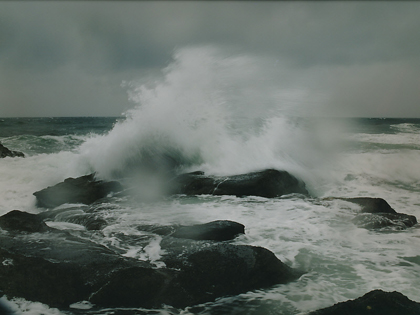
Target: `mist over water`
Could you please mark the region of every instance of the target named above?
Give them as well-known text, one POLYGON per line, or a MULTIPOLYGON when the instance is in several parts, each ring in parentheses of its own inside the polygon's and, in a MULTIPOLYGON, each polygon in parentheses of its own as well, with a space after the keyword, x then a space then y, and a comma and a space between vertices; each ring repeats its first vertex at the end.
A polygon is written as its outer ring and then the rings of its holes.
POLYGON ((175 52, 173 61, 163 71, 162 78, 152 84, 138 85, 134 82, 125 83, 134 108, 125 114, 126 118, 115 125, 110 133, 86 141, 80 148, 82 157, 95 172, 104 179, 124 176, 145 164, 147 169, 157 170, 169 166, 180 172, 202 170, 210 174, 226 175, 236 174, 268 168, 284 169, 309 182, 326 176, 324 165, 333 163, 339 129, 323 121, 307 120, 307 112, 311 111, 309 97, 305 91, 285 89, 275 84, 274 76, 281 76, 280 69, 275 70, 268 60, 250 56, 232 56, 212 47, 183 48, 175 52))

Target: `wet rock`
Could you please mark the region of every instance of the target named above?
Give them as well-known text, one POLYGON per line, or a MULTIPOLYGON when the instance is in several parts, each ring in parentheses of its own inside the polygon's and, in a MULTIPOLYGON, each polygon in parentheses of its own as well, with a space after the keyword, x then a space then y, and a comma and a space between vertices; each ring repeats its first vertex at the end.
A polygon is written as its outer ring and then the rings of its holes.
POLYGON ((97 180, 95 179, 94 174, 91 174, 76 178, 68 178, 63 182, 34 193, 37 199, 37 207, 53 208, 65 203, 76 203, 91 204, 99 199, 103 198, 112 192, 119 192, 123 190, 123 188, 119 182, 114 181, 108 182, 97 180))
POLYGON ((281 171, 272 169, 268 169, 262 171, 230 176, 207 176, 202 172, 197 172, 182 174, 173 179, 169 184, 169 191, 173 194, 200 195, 200 194, 223 195, 248 196, 258 196, 270 198, 284 195, 294 193, 308 194, 304 183, 285 171, 281 171))
POLYGON ((368 213, 359 214, 352 220, 357 226, 368 229, 379 229, 390 228, 398 230, 402 230, 413 226, 417 224, 417 220, 415 216, 405 214, 401 213, 378 213, 374 214, 368 213))
POLYGON ((88 240, 88 231, 79 231, 75 234, 54 229, 44 229, 40 217, 29 215, 30 219, 40 224, 41 228, 29 228, 30 234, 14 229, 15 233, 0 233, 0 289, 8 298, 21 297, 28 300, 41 302, 53 307, 67 308, 70 304, 82 301, 88 301, 100 307, 159 307, 163 304, 179 307, 184 307, 210 301, 222 296, 236 294, 294 280, 300 275, 291 268, 281 262, 272 252, 260 247, 234 245, 174 238, 170 236, 164 237, 161 243, 162 253, 161 261, 166 267, 156 268, 154 264, 123 256, 116 251, 88 240))
POLYGON ((231 221, 225 220, 219 220, 204 224, 189 226, 185 226, 177 228, 175 232, 171 235, 172 237, 189 239, 196 240, 207 240, 222 241, 231 240, 240 234, 245 234, 245 226, 239 223, 231 221))
POLYGON ((12 151, 8 149, 8 148, 4 146, 0 143, 0 158, 11 157, 25 157, 25 156, 22 152, 16 151, 12 151))
POLYGON ((86 297, 89 291, 85 282, 81 276, 80 268, 76 265, 69 263, 55 263, 42 258, 13 253, 4 249, 0 248, 0 255, 1 259, 0 268, 0 285, 4 292, 9 298, 18 297, 22 297, 31 301, 38 301, 56 307, 66 307, 71 303, 82 300, 86 297))
POLYGON ((394 315, 398 314, 411 315, 416 315, 420 314, 420 303, 412 301, 402 294, 398 292, 385 292, 381 290, 374 290, 357 299, 339 303, 327 308, 312 312, 308 315, 394 315))
POLYGON ((390 228, 399 230, 414 226, 417 222, 416 216, 414 216, 396 212, 387 202, 387 201, 381 198, 362 197, 352 198, 340 198, 327 198, 324 200, 329 200, 338 199, 357 204, 361 207, 360 213, 352 220, 354 223, 360 227, 368 229, 377 229, 390 228))
POLYGON ((243 293, 256 288, 265 288, 277 284, 290 282, 298 278, 301 274, 284 264, 269 250, 259 247, 242 245, 218 244, 211 246, 202 246, 184 241, 177 247, 173 244, 167 251, 167 256, 162 259, 168 267, 180 270, 176 280, 188 294, 181 300, 174 301, 172 305, 176 307, 183 307, 213 300, 218 297, 243 293), (182 252, 178 251, 182 248, 182 252))
MULTIPOLYGON (((150 264, 136 260, 123 257, 100 245, 62 231, 52 229, 45 233, 24 234, 0 234, 0 289, 8 298, 22 297, 28 300, 41 302, 53 307, 65 308, 73 303, 89 299, 93 292, 97 291, 107 283, 114 272, 133 267, 151 269, 150 264)), ((141 281, 141 279, 133 279, 133 281, 141 281)))
POLYGON ((158 225, 141 225, 137 227, 138 230, 153 233, 162 236, 169 236, 177 238, 195 240, 224 241, 231 240, 241 234, 245 234, 245 226, 237 222, 226 220, 219 220, 206 223, 189 226, 171 225, 164 226, 158 225))
POLYGON ((387 201, 381 198, 361 197, 357 197, 355 198, 337 198, 357 204, 361 206, 361 212, 364 213, 389 213, 394 214, 398 213, 387 203, 387 201))
POLYGON ((43 220, 36 215, 21 211, 17 210, 14 210, 0 217, 0 228, 10 231, 37 232, 45 232, 51 229, 45 224, 43 220))

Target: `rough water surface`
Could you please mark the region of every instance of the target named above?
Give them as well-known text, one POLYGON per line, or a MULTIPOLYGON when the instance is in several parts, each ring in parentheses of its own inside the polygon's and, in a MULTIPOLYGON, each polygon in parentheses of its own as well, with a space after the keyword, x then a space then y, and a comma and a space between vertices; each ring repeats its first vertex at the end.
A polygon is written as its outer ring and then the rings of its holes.
MULTIPOLYGON (((302 315, 346 300, 358 298, 375 289, 391 292, 398 291, 414 301, 420 301, 420 231, 419 227, 386 226, 372 229, 354 222, 363 207, 345 198, 367 197, 384 198, 395 211, 420 218, 420 205, 418 198, 420 171, 420 119, 341 119, 309 118, 281 106, 281 98, 277 100, 280 111, 264 105, 275 103, 277 94, 263 93, 237 94, 250 86, 241 87, 243 71, 237 70, 245 65, 247 60, 215 59, 205 63, 182 51, 165 71, 163 80, 152 87, 131 85, 131 99, 137 106, 121 118, 0 118, 0 142, 10 150, 23 152, 26 158, 6 157, 0 160, 0 215, 19 210, 42 216, 49 227, 64 231, 76 239, 89 240, 94 246, 102 246, 124 257, 151 264, 155 268, 161 268, 164 263, 166 240, 160 230, 224 220, 234 221, 245 226, 245 233, 228 242, 233 245, 251 245, 267 249, 288 266, 302 271, 303 275, 294 281, 220 298, 204 304, 177 308, 169 305, 150 308, 101 308, 82 300, 60 309, 36 301, 2 296, 0 302, 14 314, 245 314, 273 314, 302 315), (285 170, 305 182, 309 195, 293 194, 272 198, 257 196, 211 195, 179 195, 162 197, 162 182, 169 176, 200 170, 217 178, 259 171, 265 169, 285 170), (131 189, 127 195, 110 194, 99 202, 90 204, 63 204, 55 208, 38 208, 33 193, 68 179, 92 174, 105 181, 117 180, 131 189), (241 104, 258 100, 248 95, 260 95, 260 102, 253 112, 241 110, 241 104), (199 70, 206 74, 201 81, 191 74, 199 70), (230 74, 218 81, 220 71, 230 74), (149 230, 138 228, 148 226, 149 230)), ((0 262, 4 266, 11 262, 6 259, 0 262)), ((56 279, 58 286, 63 279, 56 279)))

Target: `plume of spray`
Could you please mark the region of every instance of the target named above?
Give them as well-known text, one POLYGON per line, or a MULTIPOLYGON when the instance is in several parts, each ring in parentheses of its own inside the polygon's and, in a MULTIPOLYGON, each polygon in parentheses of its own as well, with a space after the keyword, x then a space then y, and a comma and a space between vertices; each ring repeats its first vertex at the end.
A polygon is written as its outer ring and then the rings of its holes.
POLYGON ((157 191, 161 181, 177 173, 198 170, 202 170, 209 174, 220 175, 238 174, 268 168, 284 169, 306 180, 311 180, 311 173, 325 162, 326 147, 332 142, 325 135, 315 130, 313 126, 301 118, 307 94, 301 90, 282 89, 276 83, 274 70, 266 60, 251 56, 226 54, 214 47, 205 46, 180 49, 175 52, 173 62, 163 70, 163 78, 150 85, 139 85, 134 82, 124 83, 128 88, 129 99, 135 104, 134 108, 125 113, 125 119, 117 123, 107 135, 90 139, 81 146, 81 156, 100 177, 109 179, 125 177, 144 179, 140 186, 152 187, 152 191, 157 191))

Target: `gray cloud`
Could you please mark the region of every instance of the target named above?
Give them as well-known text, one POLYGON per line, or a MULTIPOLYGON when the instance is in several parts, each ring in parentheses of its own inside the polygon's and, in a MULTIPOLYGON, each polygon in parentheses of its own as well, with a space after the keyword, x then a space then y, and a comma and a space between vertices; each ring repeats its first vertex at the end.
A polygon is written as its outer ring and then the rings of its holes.
POLYGON ((338 115, 373 116, 420 116, 419 95, 418 91, 420 72, 418 62, 420 55, 418 32, 420 28, 420 3, 414 2, 270 2, 144 1, 43 2, 24 1, 20 2, 0 2, 0 116, 33 115, 117 115, 130 106, 125 92, 120 86, 121 81, 128 80, 154 78, 170 63, 174 50, 187 46, 211 44, 223 48, 233 54, 258 56, 267 63, 280 67, 282 75, 272 76, 280 86, 326 95, 325 108, 338 115))

